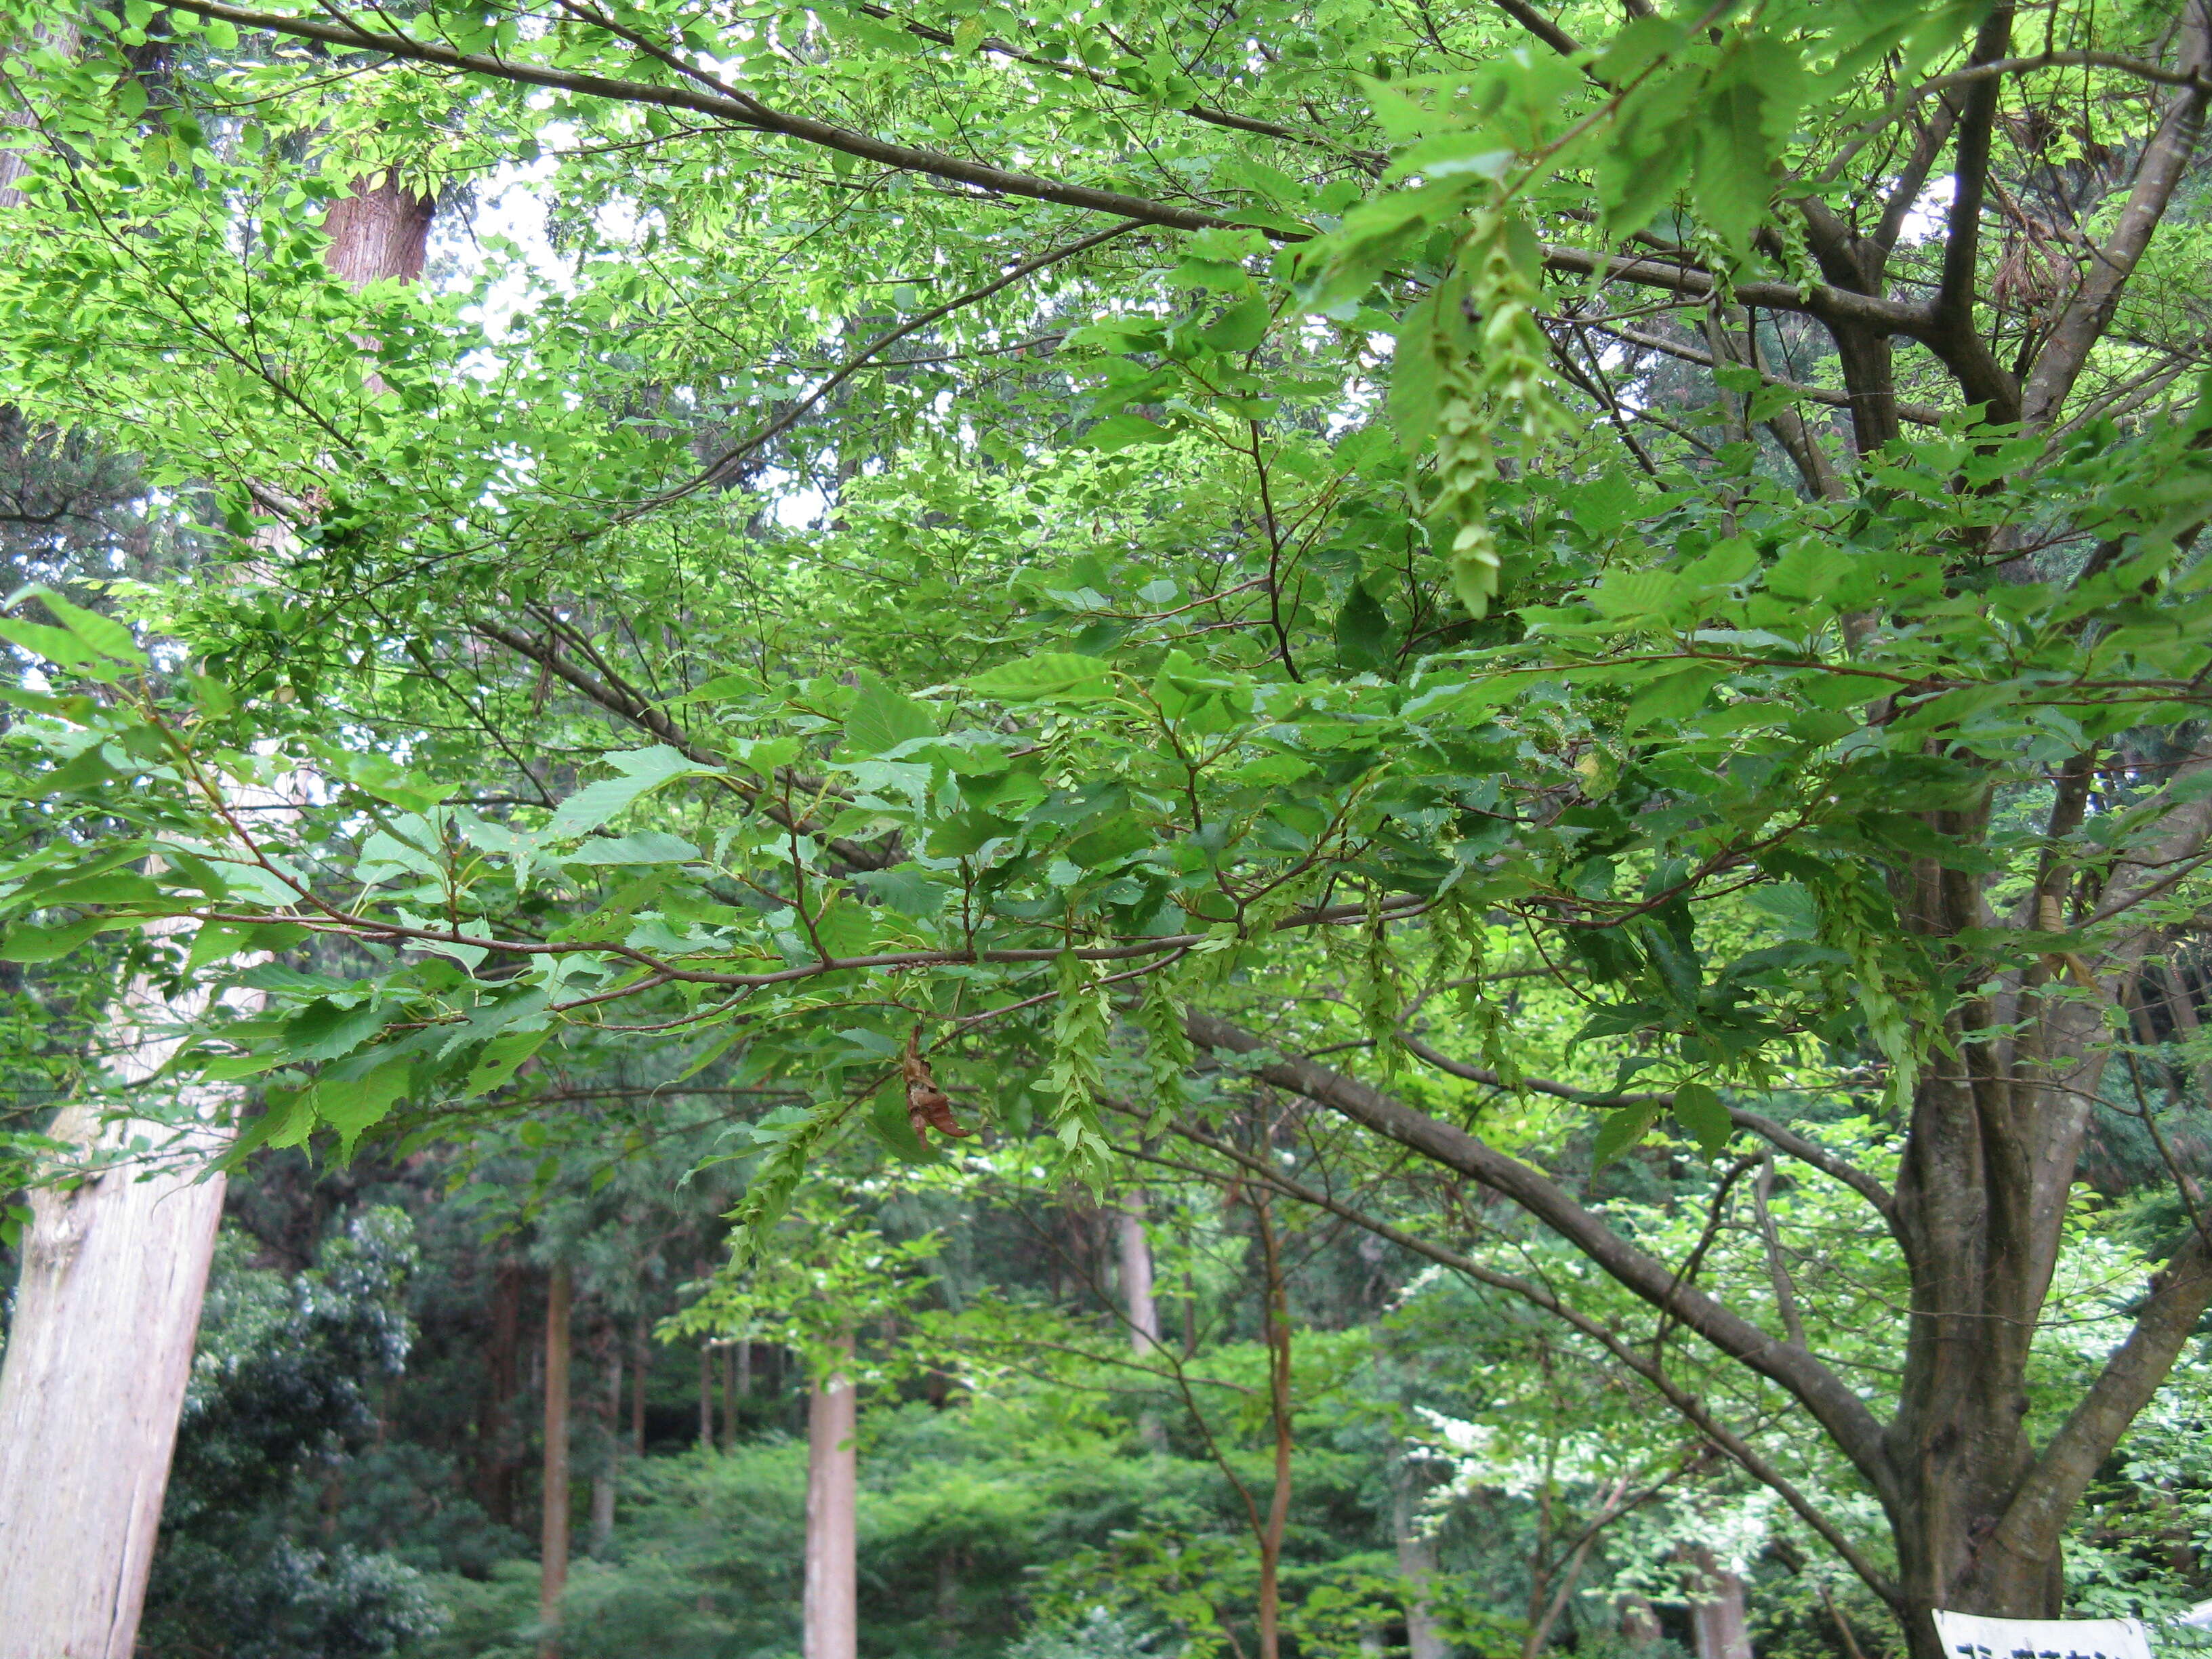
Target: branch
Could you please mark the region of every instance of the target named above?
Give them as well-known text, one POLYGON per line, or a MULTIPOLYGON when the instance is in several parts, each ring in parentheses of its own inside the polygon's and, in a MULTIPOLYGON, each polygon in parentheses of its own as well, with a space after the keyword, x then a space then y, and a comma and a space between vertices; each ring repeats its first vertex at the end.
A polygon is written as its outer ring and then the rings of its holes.
MULTIPOLYGON (((1632 328, 1593 320, 1586 324, 1626 343, 1655 350, 1710 369, 1715 360, 1708 352, 1632 328)), ((1852 394, 1784 380, 1758 366, 1753 366, 1765 385, 1777 386, 1814 402, 1845 410, 1853 409, 1856 401, 1852 394)), ((1899 420, 1919 425, 1941 426, 1945 412, 1930 404, 1897 403, 1894 411, 1899 420)))
MULTIPOLYGON (((1948 212, 1939 288, 1933 309, 1942 327, 1950 333, 1972 333, 1980 219, 1987 186, 1992 137, 2000 83, 1995 76, 1971 82, 1956 131, 1953 196, 1948 212)), ((1981 22, 1969 65, 1978 68, 2003 58, 2010 42, 2013 4, 2004 0, 1981 22)))
POLYGON ((2033 428, 2046 425, 2063 403, 2112 319, 2124 286, 2139 262, 2188 167, 2201 133, 2208 98, 2207 70, 2212 68, 2212 21, 2207 18, 2207 0, 2197 0, 2182 34, 2182 64, 2189 77, 2138 161, 2131 191, 2112 234, 2097 251, 2033 369, 2022 398, 2022 419, 2033 428))
POLYGON ((2200 1232, 2193 1229, 2165 1269, 2154 1279, 2152 1291, 2127 1337, 2112 1354, 2094 1384, 2049 1443, 2008 1505, 1987 1546, 2025 1560, 2047 1561, 2075 1506, 2118 1440, 2162 1384, 2212 1300, 2212 1256, 2200 1232))
MULTIPOLYGON (((1028 198, 1186 232, 1237 226, 1237 218, 1020 173, 939 152, 896 144, 830 123, 775 110, 748 98, 569 70, 464 52, 392 33, 368 30, 349 21, 326 22, 224 4, 221 0, 166 0, 173 10, 349 49, 378 52, 434 67, 627 103, 653 105, 706 114, 739 128, 775 134, 850 155, 890 169, 939 178, 990 193, 1028 198)), ((1255 226, 1279 241, 1304 240, 1304 234, 1255 226)))
POLYGON ((1288 1196, 1324 1210, 1479 1283, 1514 1295, 1559 1319, 1602 1346, 1617 1362, 1648 1382, 1688 1422, 1757 1480, 1774 1491, 1880 1596, 1894 1606, 1899 1597, 1896 1588, 1801 1491, 1738 1435, 1715 1419, 1702 1400, 1671 1378, 1656 1358, 1639 1353, 1605 1324, 1562 1300, 1547 1285, 1495 1270, 1361 1212, 1197 1129, 1179 1121, 1170 1125, 1176 1133, 1235 1162, 1254 1177, 1288 1196))
POLYGON ((687 482, 654 497, 623 516, 627 518, 689 495, 720 480, 732 466, 795 425, 804 414, 866 365, 880 351, 948 315, 994 295, 1032 274, 1139 228, 1142 222, 1129 220, 1030 259, 986 284, 960 295, 876 337, 760 432, 729 449, 687 482))
MULTIPOLYGON (((1924 338, 1935 325, 1929 312, 1917 306, 1816 283, 1802 288, 1779 283, 1737 283, 1733 292, 1738 302, 1819 317, 1825 321, 1861 325, 1884 333, 1924 338)), ((1656 259, 1625 258, 1559 245, 1547 245, 1542 252, 1548 268, 1671 291, 1702 302, 1714 298, 1715 280, 1705 271, 1656 259)))
MULTIPOLYGON (((1882 1427, 1860 1398, 1820 1362, 1801 1350, 1791 1349, 1695 1286, 1680 1284, 1669 1266, 1630 1243, 1542 1172, 1349 1076, 1302 1059, 1260 1060, 1253 1073, 1272 1085, 1313 1100, 1504 1197, 1567 1242, 1620 1284, 1728 1356, 1782 1388, 1808 1410, 1885 1503, 1894 1495, 1895 1483, 1882 1451, 1882 1427)), ((1249 1055, 1267 1047, 1257 1036, 1194 1006, 1185 1009, 1184 1029, 1199 1047, 1249 1055)))
MULTIPOLYGON (((1894 1231, 1896 1222, 1894 1198, 1878 1179, 1830 1151, 1765 1115, 1735 1105, 1728 1108, 1735 1125, 1860 1194, 1894 1231)), ((1540 1079, 1522 1079, 1517 1086, 1579 1103, 1607 1108, 1636 1104, 1657 1104, 1672 1108, 1671 1093, 1607 1094, 1540 1079)), ((1511 1089, 1497 1073, 1451 1059, 1418 1037, 1401 1032, 1400 1042, 1418 1058, 1450 1075, 1509 1092, 1511 1089)))

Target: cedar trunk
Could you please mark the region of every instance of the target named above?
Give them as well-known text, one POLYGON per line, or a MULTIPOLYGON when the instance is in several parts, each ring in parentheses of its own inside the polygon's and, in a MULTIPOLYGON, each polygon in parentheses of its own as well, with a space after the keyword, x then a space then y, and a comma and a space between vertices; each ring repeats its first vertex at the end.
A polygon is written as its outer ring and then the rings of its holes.
MULTIPOLYGON (((856 1455, 857 1396, 852 1380, 832 1361, 812 1379, 809 1392, 808 1431, 809 1464, 805 1516, 802 1659, 857 1659, 856 1455)), ((842 1357, 849 1360, 854 1340, 848 1334, 838 1346, 842 1357)))
POLYGON ((544 1474, 542 1503, 540 1624, 546 1630, 540 1646, 541 1659, 556 1659, 559 1649, 558 1626, 568 1569, 570 1506, 568 1407, 569 1403, 571 1272, 565 1265, 553 1268, 549 1288, 545 1336, 544 1366, 544 1474))

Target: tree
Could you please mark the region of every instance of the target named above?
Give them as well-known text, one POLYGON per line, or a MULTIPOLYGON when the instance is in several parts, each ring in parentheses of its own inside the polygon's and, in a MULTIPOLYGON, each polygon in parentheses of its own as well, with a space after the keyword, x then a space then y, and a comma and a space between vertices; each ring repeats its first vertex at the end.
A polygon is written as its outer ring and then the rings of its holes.
MULTIPOLYGON (((1385 1148, 1473 1182, 1819 1426, 1887 1523, 1873 1538, 1810 1497, 1669 1368, 1540 1281, 1474 1265, 1611 1352, 1853 1567, 1932 1659, 1930 1608, 2055 1613, 2066 1518, 2212 1302, 2212 1258, 2190 1213, 2104 1366, 2061 1411, 2039 1411, 2027 1377, 2092 1116, 2154 1109, 2108 1073, 2174 937, 2194 933, 2211 821, 2197 531, 2212 493, 2183 316, 2198 276, 2189 203, 2212 31, 2199 0, 2122 15, 2055 5, 2035 51, 2010 5, 1765 4, 1670 18, 1504 5, 1441 18, 1364 9, 1168 14, 1133 41, 1060 7, 934 21, 866 8, 756 25, 690 7, 413 19, 177 1, 219 58, 240 27, 320 44, 503 155, 568 144, 564 202, 647 209, 583 236, 585 282, 496 341, 428 298, 335 295, 289 240, 303 210, 167 119, 161 144, 88 94, 70 118, 125 161, 55 195, 52 269, 9 274, 10 392, 48 417, 145 431, 178 474, 216 481, 240 525, 281 520, 313 549, 240 592, 152 596, 149 620, 208 654, 221 698, 26 694, 71 729, 26 737, 21 787, 107 811, 145 781, 167 817, 52 876, 26 851, 9 905, 26 929, 187 915, 222 927, 280 918, 390 952, 339 990, 307 985, 218 1066, 289 1066, 258 1136, 419 1128, 554 1040, 602 1024, 725 1031, 757 1075, 805 1080, 813 1108, 764 1119, 747 1222, 764 1227, 848 1127, 907 1152, 980 1111, 1098 1174, 1116 1071, 1145 1073, 1168 1125, 1194 1061, 1323 1105, 1385 1148), (1577 1184, 1669 1123, 1717 1157, 1741 1135, 1863 1199, 1910 1284, 1899 1379, 1863 1382, 1620 1230, 1577 1184), (198 755, 260 743, 331 780, 331 813, 147 894, 93 886, 98 859, 239 833, 198 755), (1591 1158, 1524 1157, 1451 1110, 1493 1089, 1601 1109, 1591 1158), (806 538, 767 532, 744 493, 836 457, 837 514, 806 538), (1892 1182, 1804 1131, 1803 1095, 1850 1096, 1891 1125, 1892 1182), (1583 1020, 1548 1046, 1511 1027, 1510 970, 1559 984, 1583 1020), (912 302, 856 352, 818 325, 878 276, 912 302), (88 303, 117 306, 90 378, 51 366, 88 303), (708 349, 691 307, 714 283, 757 297, 708 349), (318 350, 332 325, 371 343, 378 389, 318 350), (778 228, 796 205, 847 227, 827 255, 778 228), (207 261, 245 217, 264 231, 245 270, 207 261), (112 777, 66 773, 88 731, 113 741, 112 777), (172 331, 220 343, 218 373, 171 351, 172 331), (757 374, 795 342, 813 374, 757 374), (917 1096, 902 1049, 937 1068, 917 1096)), ((210 73, 204 107, 308 112, 320 83, 281 59, 210 73)), ((353 101, 346 117, 395 159, 445 140, 431 118, 353 101)), ((65 683, 83 641, 32 635, 65 683)), ((105 74, 136 38, 127 18, 90 56, 105 74)))

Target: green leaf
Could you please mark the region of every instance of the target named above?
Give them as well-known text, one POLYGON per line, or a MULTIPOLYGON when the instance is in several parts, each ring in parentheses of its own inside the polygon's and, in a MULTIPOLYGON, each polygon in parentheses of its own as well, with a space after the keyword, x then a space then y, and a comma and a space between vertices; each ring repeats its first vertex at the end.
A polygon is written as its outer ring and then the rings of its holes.
POLYGON ((1632 701, 1620 726, 1624 734, 1633 733, 1657 722, 1680 720, 1698 708, 1715 685, 1728 678, 1729 670, 1714 667, 1692 667, 1662 676, 1640 690, 1632 701))
POLYGON ((1593 1142, 1593 1168, 1601 1168, 1618 1158, 1641 1139, 1656 1121, 1659 1110, 1656 1105, 1646 1104, 1621 1108, 1610 1113, 1601 1125, 1593 1142))
POLYGON ((664 744, 610 757, 621 775, 596 781, 566 799, 557 806, 546 833, 552 837, 579 836, 599 826, 653 789, 679 777, 711 775, 713 769, 696 763, 672 747, 664 744))
POLYGON ((325 1077, 319 1080, 312 1092, 314 1115, 338 1132, 342 1141, 342 1155, 349 1158, 362 1132, 385 1118, 406 1088, 411 1067, 411 1060, 403 1058, 390 1060, 360 1078, 340 1079, 325 1077))
POLYGON ((1355 580, 1337 617, 1334 630, 1339 661, 1349 672, 1379 672, 1389 666, 1394 635, 1386 611, 1362 584, 1355 580))
POLYGON ((129 629, 116 620, 84 609, 52 592, 41 593, 42 601, 76 639, 97 653, 133 665, 143 665, 145 659, 129 629))
POLYGON ((938 725, 928 709, 872 676, 863 676, 860 692, 847 715, 845 731, 847 745, 854 754, 870 756, 883 754, 905 743, 938 735, 938 725))
POLYGON ((916 919, 925 919, 940 912, 951 890, 930 879, 915 866, 902 866, 890 870, 863 872, 855 878, 856 883, 877 896, 885 907, 896 913, 916 919))
POLYGON ((1199 337, 1207 345, 1221 352, 1241 355, 1256 348, 1266 337, 1273 319, 1270 307, 1265 298, 1255 295, 1236 305, 1201 331, 1199 337))
POLYGON ((48 961, 68 955, 105 928, 126 925, 120 918, 93 917, 50 928, 23 925, 10 927, 0 945, 0 960, 23 963, 48 961))
POLYGON ((1008 702, 1095 688, 1103 693, 1113 672, 1110 665, 1098 659, 1073 653, 1048 653, 1000 665, 967 680, 969 690, 1008 702))
POLYGON ((507 1084, 522 1064, 533 1055, 552 1035, 550 1028, 535 1030, 514 1030, 502 1033, 487 1043, 463 1086, 464 1097, 477 1097, 507 1084))
POLYGON ((287 1060, 298 1063, 335 1059, 349 1053, 383 1027, 383 1011, 373 1003, 343 1009, 326 999, 317 999, 286 1024, 283 1037, 287 1060))
POLYGON ((1710 1158, 1725 1148, 1735 1130, 1728 1109, 1716 1091, 1703 1083, 1692 1081, 1678 1085, 1674 1096, 1673 1115, 1697 1140, 1702 1152, 1710 1158))
POLYGON ((562 856, 560 862, 598 866, 672 864, 696 861, 701 856, 697 848, 680 836, 659 831, 642 831, 618 837, 588 837, 572 852, 562 856))

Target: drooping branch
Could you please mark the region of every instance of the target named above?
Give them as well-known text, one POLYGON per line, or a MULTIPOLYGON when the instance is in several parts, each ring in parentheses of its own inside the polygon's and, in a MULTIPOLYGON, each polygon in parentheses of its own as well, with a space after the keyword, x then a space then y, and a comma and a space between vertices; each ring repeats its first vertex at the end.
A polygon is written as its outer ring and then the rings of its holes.
MULTIPOLYGON (((1632 1243, 1538 1170, 1352 1077, 1304 1059, 1260 1059, 1252 1073, 1274 1086, 1313 1100, 1510 1200, 1576 1249, 1626 1288, 1724 1354, 1784 1389, 1808 1411, 1885 1502, 1894 1495, 1894 1479, 1882 1452, 1882 1427, 1857 1395, 1813 1355, 1790 1347, 1701 1290, 1682 1283, 1670 1266, 1632 1243)), ((1267 1046, 1259 1036, 1209 1012, 1193 1006, 1185 1010, 1185 1031, 1200 1047, 1244 1055, 1261 1054, 1267 1046)))

